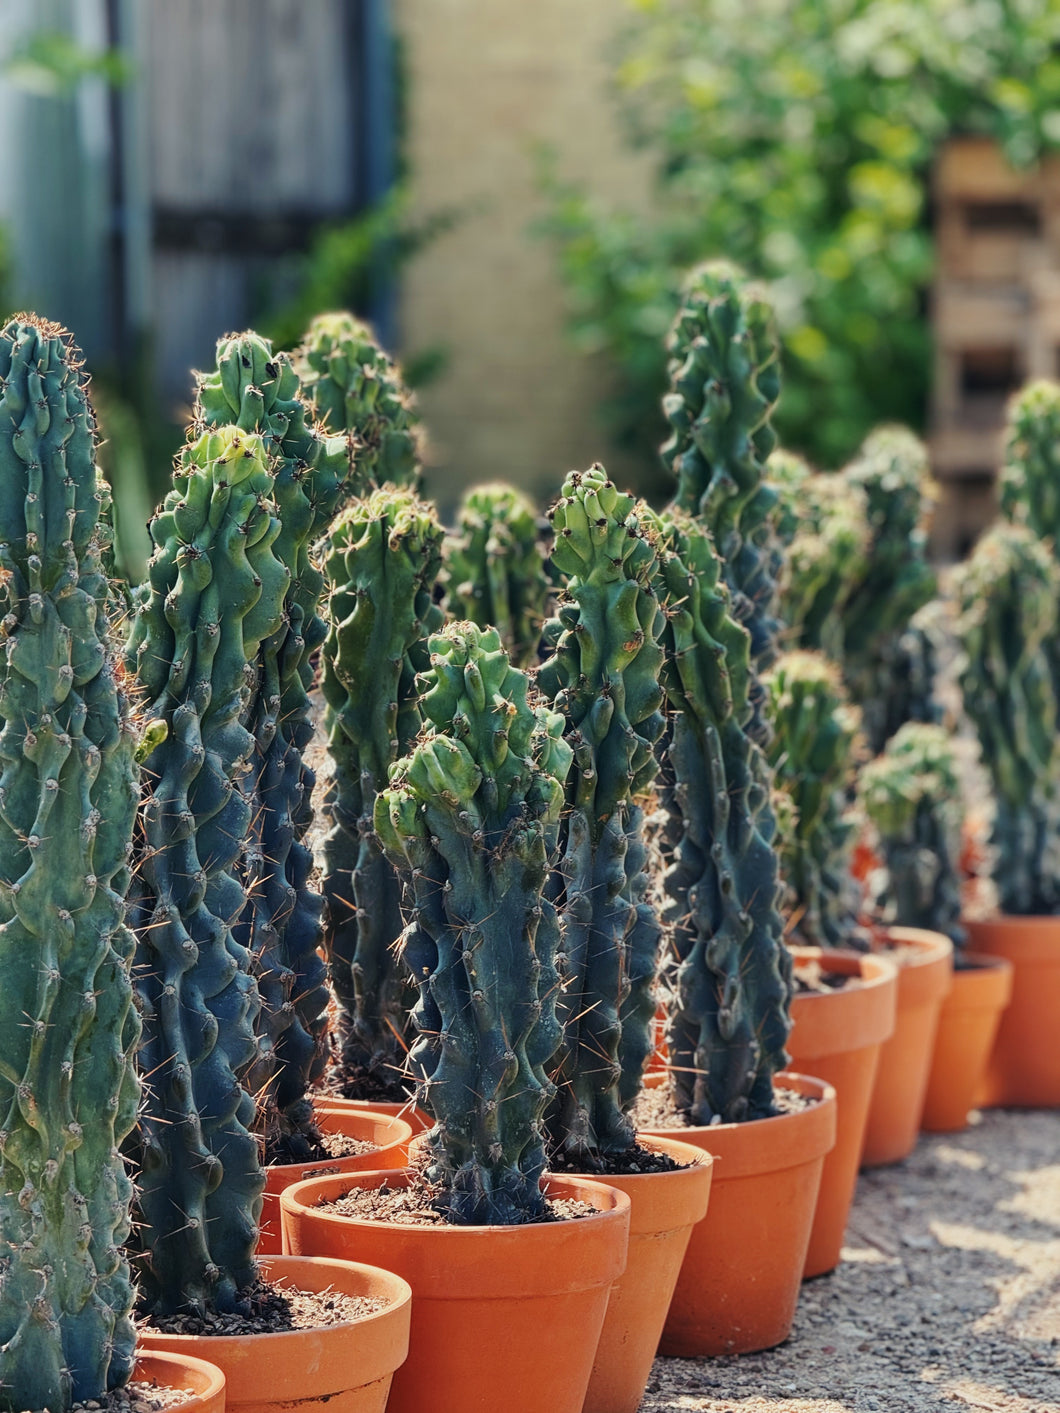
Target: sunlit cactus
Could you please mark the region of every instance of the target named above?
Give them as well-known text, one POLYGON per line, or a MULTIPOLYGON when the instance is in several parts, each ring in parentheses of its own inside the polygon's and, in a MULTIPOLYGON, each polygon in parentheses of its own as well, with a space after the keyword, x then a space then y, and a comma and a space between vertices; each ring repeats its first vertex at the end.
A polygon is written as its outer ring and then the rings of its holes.
POLYGON ((782 493, 785 514, 795 523, 787 550, 781 584, 780 616, 784 624, 783 635, 787 647, 822 650, 837 661, 842 659, 844 641, 843 615, 848 599, 866 572, 870 538, 866 496, 862 488, 835 474, 816 473, 782 493))
POLYGON ((108 585, 101 563, 95 427, 78 350, 65 330, 33 315, 18 315, 0 330, 0 729, 0 1222, 0 1408, 64 1411, 76 1400, 96 1400, 125 1383, 131 1373, 135 1339, 129 1266, 121 1248, 129 1233, 131 1189, 119 1147, 134 1124, 139 1091, 131 1060, 139 1032, 130 976, 132 938, 123 921, 138 784, 135 756, 138 736, 110 640, 108 585))

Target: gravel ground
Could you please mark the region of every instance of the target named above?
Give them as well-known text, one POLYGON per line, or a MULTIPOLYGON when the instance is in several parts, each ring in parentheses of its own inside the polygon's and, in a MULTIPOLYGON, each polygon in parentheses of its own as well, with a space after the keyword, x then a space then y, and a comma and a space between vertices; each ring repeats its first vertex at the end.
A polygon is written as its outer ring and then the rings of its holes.
POLYGON ((910 1413, 968 1409, 997 1413, 1060 1413, 1060 1111, 984 1111, 964 1134, 924 1136, 905 1163, 861 1175, 841 1265, 833 1274, 805 1283, 791 1337, 782 1347, 760 1354, 704 1360, 657 1359, 641 1413, 910 1413))

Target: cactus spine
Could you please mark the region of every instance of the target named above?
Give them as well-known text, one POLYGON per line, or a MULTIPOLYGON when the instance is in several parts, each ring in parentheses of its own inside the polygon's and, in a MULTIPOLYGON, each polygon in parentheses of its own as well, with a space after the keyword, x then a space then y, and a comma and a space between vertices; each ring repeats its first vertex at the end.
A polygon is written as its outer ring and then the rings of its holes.
POLYGON ((821 654, 799 650, 783 655, 765 679, 774 734, 770 749, 777 790, 789 799, 793 808, 783 811, 780 847, 781 869, 788 891, 793 934, 801 945, 829 947, 849 946, 858 939, 858 901, 851 872, 855 827, 846 805, 845 790, 852 771, 860 714, 848 704, 838 669, 821 654))
POLYGON ((449 1220, 457 1224, 518 1223, 540 1217, 544 1206, 538 1183, 545 1162, 542 1119, 555 1090, 543 1070, 561 1037, 555 1006, 558 921, 543 892, 556 855, 563 789, 572 754, 562 738, 563 718, 527 702, 528 677, 510 664, 496 631, 461 622, 431 638, 432 666, 424 681, 423 711, 434 727, 391 772, 391 786, 376 799, 375 824, 380 841, 408 881, 413 920, 406 934, 406 958, 421 992, 415 1018, 419 1036, 411 1058, 421 1076, 426 1103, 438 1121, 431 1131, 428 1180, 438 1185, 449 1220))
POLYGON ((387 484, 416 486, 420 477, 421 437, 413 398, 403 382, 400 369, 381 348, 369 326, 345 311, 319 314, 310 325, 300 349, 294 355, 296 372, 317 419, 331 432, 351 438, 355 452, 352 494, 365 497, 373 487, 387 484))
POLYGON ((428 667, 427 637, 444 619, 431 594, 440 569, 443 532, 432 509, 411 492, 388 487, 352 504, 330 530, 325 571, 331 584, 329 633, 323 651, 328 744, 335 768, 326 801, 333 824, 324 842, 324 883, 328 922, 325 939, 337 1002, 340 1082, 345 1092, 392 1099, 401 1093, 399 1079, 405 1055, 410 983, 394 954, 402 929, 401 886, 393 865, 384 857, 372 825, 375 800, 394 761, 411 751, 421 725, 415 678, 428 667))
POLYGON ((145 759, 146 799, 135 897, 138 938, 137 982, 144 1016, 143 1069, 151 1078, 140 1126, 144 1304, 151 1313, 236 1309, 254 1276, 253 1254, 264 1179, 253 1134, 254 1101, 238 1080, 258 1051, 254 1028, 259 999, 248 956, 231 929, 245 908, 245 892, 235 874, 252 812, 240 782, 248 767, 255 740, 241 723, 250 704, 258 647, 278 629, 290 573, 272 551, 279 532, 264 444, 259 436, 227 428, 203 433, 181 453, 171 491, 149 526, 155 549, 127 651, 154 717, 168 724, 168 736, 145 759))
POLYGON ((571 473, 551 514, 555 535, 553 562, 568 580, 550 635, 556 651, 538 673, 538 685, 565 720, 565 737, 575 756, 568 782, 564 853, 559 870, 563 885, 560 1018, 565 1038, 551 1069, 559 1090, 548 1124, 552 1146, 578 1166, 598 1167, 606 1156, 631 1150, 636 1138, 622 1100, 635 1097, 651 1045, 652 989, 661 928, 645 901, 643 818, 638 800, 651 785, 658 769, 653 748, 663 729, 659 676, 664 654, 658 642, 665 622, 651 583, 656 554, 641 529, 632 498, 619 492, 598 464, 586 473, 571 473))
POLYGON ((311 547, 330 522, 349 475, 347 448, 343 438, 325 436, 307 421, 308 410, 289 360, 254 333, 246 333, 219 341, 216 370, 199 381, 195 418, 200 428, 230 425, 262 435, 267 453, 275 458, 273 492, 281 527, 272 551, 291 573, 280 624, 258 645, 258 689, 251 701, 249 727, 256 739, 249 782, 254 813, 246 854, 247 911, 237 926, 237 939, 251 951, 263 1001, 259 1019, 262 1047, 247 1084, 263 1097, 261 1119, 268 1161, 297 1161, 317 1152, 309 1088, 323 1074, 327 995, 325 969, 318 952, 322 939, 323 898, 309 884, 314 859, 303 839, 312 820, 311 799, 315 776, 303 757, 314 730, 308 693, 313 681, 312 655, 327 633, 318 608, 325 579, 311 556, 311 547))
POLYGON ((893 688, 900 639, 915 613, 935 594, 936 577, 927 559, 927 534, 935 493, 924 444, 903 426, 887 426, 870 433, 854 462, 841 474, 848 485, 860 488, 866 497, 871 536, 865 568, 843 608, 843 671, 852 700, 862 709, 864 733, 871 753, 877 755, 905 719, 905 707, 893 688))
POLYGON ((866 815, 876 828, 887 878, 879 906, 884 923, 931 929, 946 934, 960 947, 967 937, 959 922, 961 903, 957 860, 960 852, 961 794, 954 743, 949 733, 939 725, 909 721, 890 739, 883 754, 863 767, 858 780, 859 798, 866 815))
MULTIPOLYGON (((778 492, 765 478, 764 467, 776 441, 769 419, 780 390, 778 350, 771 309, 763 291, 723 261, 698 266, 688 277, 680 310, 668 339, 670 389, 662 403, 673 433, 660 452, 664 464, 677 480, 674 505, 701 520, 713 536, 732 596, 732 613, 750 632, 752 661, 758 673, 771 664, 776 652, 776 555, 772 539, 778 492)), ((766 737, 757 682, 752 682, 753 730, 762 742, 766 737)))
POLYGON ((0 1213, 4 1242, 0 1273, 0 1407, 67 1410, 73 1401, 99 1397, 128 1380, 133 1360, 132 1285, 121 1247, 129 1231, 131 1188, 118 1147, 134 1123, 139 1092, 131 1057, 139 1033, 130 978, 132 939, 123 922, 137 790, 136 737, 126 696, 117 684, 108 628, 107 584, 100 562, 95 426, 78 351, 63 328, 24 314, 0 330, 0 596, 4 652, 0 667, 0 976, 4 1001, 0 1030, 0 1213))
POLYGON ((1060 753, 1057 702, 1047 650, 1055 635, 1060 594, 1060 567, 1044 544, 1025 527, 1000 523, 982 537, 969 561, 958 568, 955 582, 960 611, 958 631, 966 655, 961 677, 965 708, 977 728, 983 762, 992 779, 996 808, 992 839, 997 854, 994 872, 1002 911, 1014 914, 1050 914, 1060 911, 1060 753))
POLYGON ((461 502, 456 535, 447 540, 448 611, 454 618, 470 620, 480 627, 496 626, 513 663, 523 669, 536 660, 550 588, 533 505, 521 491, 500 482, 471 487, 461 502))
POLYGON ((763 1118, 775 1112, 772 1077, 785 1061, 784 1045, 789 1028, 790 956, 784 948, 770 772, 765 756, 750 734, 750 645, 748 633, 732 616, 719 558, 706 528, 677 510, 659 520, 657 591, 667 608, 663 684, 673 721, 664 802, 671 859, 664 878, 668 901, 664 919, 672 925, 676 958, 675 997, 668 1038, 677 1108, 694 1124, 763 1118))

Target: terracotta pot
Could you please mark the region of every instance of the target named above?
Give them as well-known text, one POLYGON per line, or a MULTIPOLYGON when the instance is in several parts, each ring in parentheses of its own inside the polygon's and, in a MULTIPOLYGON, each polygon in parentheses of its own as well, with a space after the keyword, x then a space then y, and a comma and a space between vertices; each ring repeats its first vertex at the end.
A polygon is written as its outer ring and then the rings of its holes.
POLYGON ((964 1128, 985 1073, 1003 1011, 1009 1003, 1013 987, 1013 965, 1007 960, 982 954, 964 954, 968 966, 955 969, 952 989, 942 1003, 921 1125, 927 1131, 953 1132, 964 1128))
POLYGON ((285 1238, 293 1251, 328 1251, 375 1262, 406 1277, 414 1294, 409 1360, 394 1379, 387 1413, 580 1413, 612 1283, 625 1268, 630 1219, 630 1199, 612 1187, 578 1178, 549 1178, 549 1194, 592 1202, 599 1215, 575 1220, 519 1226, 406 1226, 347 1217, 317 1206, 320 1201, 336 1200, 354 1187, 408 1185, 409 1174, 357 1174, 309 1180, 286 1190, 281 1199, 285 1238))
POLYGON ((300 1289, 321 1292, 335 1289, 352 1296, 369 1296, 387 1300, 385 1308, 354 1321, 323 1328, 238 1336, 164 1335, 148 1329, 139 1331, 140 1346, 149 1352, 192 1353, 218 1366, 226 1378, 226 1413, 326 1413, 385 1413, 393 1372, 407 1358, 412 1294, 406 1282, 391 1272, 352 1262, 276 1255, 260 1261, 261 1277, 300 1289))
POLYGON ((639 1138, 643 1146, 655 1152, 665 1152, 684 1167, 668 1172, 606 1177, 607 1184, 627 1194, 632 1205, 628 1258, 624 1274, 613 1284, 582 1413, 635 1413, 640 1406, 681 1266, 694 1228, 707 1212, 714 1160, 700 1149, 669 1137, 639 1138))
POLYGON ((410 1125, 413 1136, 433 1126, 434 1118, 412 1100, 401 1102, 352 1100, 329 1094, 322 1094, 314 1098, 314 1108, 316 1112, 331 1110, 338 1112, 369 1112, 400 1119, 410 1125))
POLYGON ((411 1126, 402 1120, 361 1110, 339 1110, 321 1107, 314 1109, 314 1115, 322 1132, 340 1134, 377 1145, 373 1151, 323 1161, 266 1166, 266 1181, 256 1255, 279 1255, 282 1250, 279 1195, 287 1186, 311 1176, 354 1171, 404 1168, 408 1158, 408 1146, 413 1134, 411 1126))
POLYGON ((225 1413, 225 1376, 219 1368, 203 1359, 159 1351, 150 1353, 138 1348, 132 1379, 164 1389, 180 1390, 187 1396, 179 1403, 171 1405, 172 1413, 225 1413))
POLYGON ((825 974, 861 977, 859 984, 830 992, 794 994, 791 1007, 793 1028, 787 1044, 793 1068, 832 1084, 837 1096, 836 1144, 826 1157, 803 1276, 812 1277, 831 1271, 839 1262, 844 1232, 855 1190, 864 1137, 881 1048, 894 1030, 898 982, 896 965, 882 956, 796 947, 791 949, 796 963, 815 960, 825 974))
POLYGON ((777 1077, 778 1084, 819 1101, 804 1110, 746 1123, 647 1131, 640 1136, 676 1138, 713 1154, 715 1170, 707 1216, 693 1230, 659 1346, 659 1354, 685 1357, 745 1353, 772 1347, 786 1339, 793 1321, 825 1155, 835 1143, 837 1101, 832 1087, 817 1079, 786 1072, 777 1077))
POLYGON ((903 1160, 915 1146, 921 1123, 940 1010, 952 984, 952 942, 944 934, 919 929, 896 927, 887 929, 887 937, 898 946, 913 948, 916 953, 898 961, 897 1013, 894 1033, 882 1048, 866 1129, 861 1161, 864 1167, 881 1166, 903 1160))
POLYGON ((967 922, 970 943, 976 950, 1011 961, 1014 969, 1012 999, 1002 1017, 977 1100, 983 1106, 1060 1107, 1060 917, 999 916, 967 922))

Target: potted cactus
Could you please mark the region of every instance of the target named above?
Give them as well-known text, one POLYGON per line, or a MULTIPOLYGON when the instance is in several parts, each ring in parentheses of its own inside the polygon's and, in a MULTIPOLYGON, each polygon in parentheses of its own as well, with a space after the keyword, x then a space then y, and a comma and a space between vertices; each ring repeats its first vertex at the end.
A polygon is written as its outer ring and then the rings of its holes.
POLYGON ((5 650, 0 668, 0 972, 5 1002, 0 1028, 0 1095, 5 1118, 0 1134, 0 1201, 5 1247, 0 1295, 0 1381, 5 1408, 68 1410, 75 1401, 99 1400, 135 1376, 199 1394, 214 1413, 223 1407, 223 1380, 204 1366, 181 1371, 135 1358, 134 1289, 123 1247, 130 1230, 132 1188, 120 1147, 135 1122, 140 1090, 132 1062, 140 1032, 131 979, 133 940, 125 921, 130 855, 139 789, 136 755, 140 736, 110 633, 112 607, 103 566, 95 424, 79 352, 62 327, 29 314, 14 316, 0 332, 0 468, 5 492, 0 508, 0 585, 5 650))
POLYGON ((656 592, 665 609, 663 683, 669 716, 669 741, 662 783, 667 858, 665 919, 672 930, 672 1005, 667 1031, 670 1072, 658 1090, 672 1095, 671 1127, 646 1122, 644 1132, 679 1138, 709 1151, 718 1163, 706 1219, 694 1229, 660 1347, 671 1354, 729 1353, 769 1347, 785 1337, 793 1319, 824 1157, 835 1138, 834 1092, 820 1081, 787 1074, 780 1082, 817 1101, 788 1114, 779 1109, 775 1085, 786 1060, 791 962, 784 944, 769 765, 752 735, 750 635, 732 615, 720 559, 704 525, 675 509, 654 522, 657 553, 656 592), (775 1170, 776 1143, 792 1154, 783 1172, 775 1170), (769 1192, 783 1186, 785 1218, 769 1192), (765 1205, 750 1218, 744 1203, 759 1200, 765 1205))
POLYGON ((864 810, 876 831, 882 864, 876 909, 885 923, 931 930, 948 935, 955 945, 953 986, 942 1002, 920 1127, 930 1130, 951 1131, 965 1127, 1012 985, 1011 963, 968 952, 966 931, 960 920, 961 893, 958 869, 962 806, 956 744, 941 726, 908 721, 892 738, 883 754, 863 769, 858 784, 864 810))
POLYGON ((657 774, 656 744, 663 730, 660 639, 666 620, 652 583, 657 556, 632 497, 619 492, 598 464, 585 473, 570 473, 550 514, 555 537, 552 565, 566 580, 556 617, 546 625, 545 637, 553 652, 538 673, 537 684, 564 721, 564 735, 573 752, 556 878, 561 927, 561 1041, 550 1067, 558 1090, 546 1119, 552 1169, 600 1175, 631 1197, 631 1241, 626 1271, 613 1289, 584 1407, 587 1413, 622 1413, 639 1407, 692 1228, 706 1212, 711 1176, 711 1160, 690 1146, 658 1138, 639 1143, 630 1114, 652 1046, 655 980, 662 927, 649 900, 643 802, 657 774))
POLYGON ((543 1191, 545 1110, 556 1092, 544 1069, 561 1035, 556 1013, 558 924, 545 889, 556 854, 570 749, 562 738, 563 718, 528 698, 529 678, 509 662, 496 631, 456 622, 430 638, 431 667, 422 680, 422 709, 428 725, 414 749, 395 764, 375 806, 375 833, 407 882, 409 915, 402 948, 419 990, 411 1063, 420 1080, 419 1100, 437 1122, 422 1139, 421 1167, 397 1178, 356 1174, 301 1183, 282 1194, 286 1238, 292 1251, 353 1251, 410 1275, 416 1302, 410 1360, 393 1384, 390 1413, 430 1408, 446 1413, 472 1406, 579 1413, 611 1284, 624 1266, 630 1203, 623 1193, 578 1178, 551 1178, 543 1191), (549 1202, 561 1196, 590 1204, 586 1220, 541 1222, 549 1202), (422 1215, 420 1224, 385 1220, 390 1203, 406 1213, 411 1202, 422 1215), (347 1215, 318 1206, 328 1200, 368 1215, 347 1215))
POLYGON ((150 1349, 204 1351, 227 1373, 230 1404, 324 1397, 381 1375, 373 1363, 358 1373, 323 1362, 322 1351, 358 1343, 357 1324, 249 1335, 229 1330, 233 1318, 258 1315, 273 1302, 260 1277, 318 1291, 333 1286, 353 1296, 371 1295, 385 1303, 365 1336, 387 1350, 391 1371, 405 1354, 408 1324, 408 1288, 387 1273, 254 1259, 265 1176, 254 1131, 255 1101, 241 1081, 259 1054, 255 1023, 261 1001, 248 954, 234 933, 247 901, 237 870, 252 818, 252 801, 242 787, 256 741, 243 722, 255 720, 256 663, 262 646, 279 630, 292 574, 274 551, 282 530, 273 494, 277 467, 260 434, 227 426, 198 433, 180 455, 172 490, 149 526, 154 548, 126 654, 152 716, 169 729, 144 760, 145 802, 141 818, 133 917, 137 933, 137 984, 143 1017, 142 1065, 150 1077, 138 1132, 142 1307, 155 1326, 142 1334, 150 1349), (302 1343, 306 1368, 288 1354, 302 1343))
POLYGON ((1054 1034, 1060 999, 1060 758, 1055 668, 1052 651, 1060 599, 1060 566, 1049 548, 1026 525, 1001 523, 982 538, 968 562, 957 570, 955 587, 960 613, 957 627, 964 653, 961 681, 965 710, 978 732, 982 760, 993 786, 994 814, 991 838, 998 913, 966 920, 973 950, 1005 958, 1014 965, 1012 998, 1000 1024, 978 1100, 984 1103, 1039 1106, 1060 1104, 1060 1064, 1054 1034))

